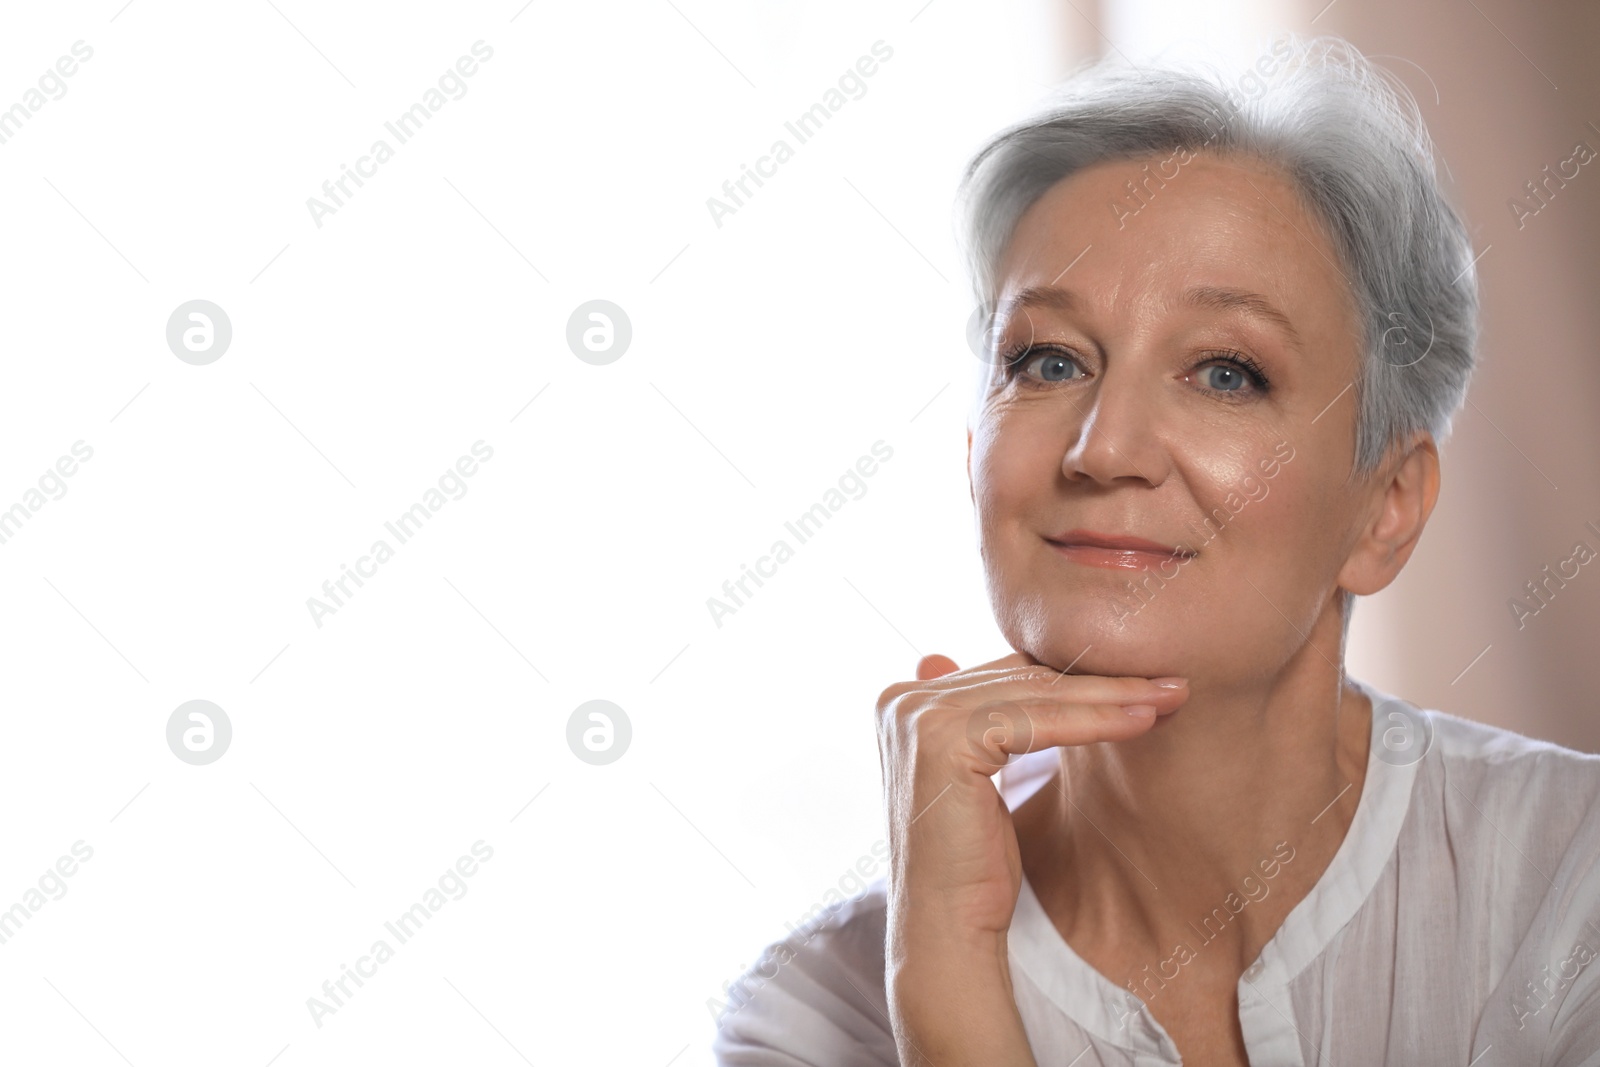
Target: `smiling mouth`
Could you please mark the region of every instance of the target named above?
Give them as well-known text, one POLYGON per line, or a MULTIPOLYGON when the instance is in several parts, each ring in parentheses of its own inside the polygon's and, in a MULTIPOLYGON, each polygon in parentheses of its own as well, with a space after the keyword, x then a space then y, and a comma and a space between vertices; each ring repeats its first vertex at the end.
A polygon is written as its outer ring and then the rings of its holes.
POLYGON ((1102 535, 1086 531, 1073 530, 1054 538, 1044 538, 1054 549, 1069 560, 1084 565, 1127 570, 1145 570, 1170 559, 1181 563, 1193 558, 1198 553, 1188 550, 1166 546, 1139 538, 1102 535))

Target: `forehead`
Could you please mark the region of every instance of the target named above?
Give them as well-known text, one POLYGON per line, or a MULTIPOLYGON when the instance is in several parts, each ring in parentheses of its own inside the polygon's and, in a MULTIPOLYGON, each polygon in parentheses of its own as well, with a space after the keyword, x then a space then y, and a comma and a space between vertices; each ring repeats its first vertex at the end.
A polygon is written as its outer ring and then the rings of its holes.
POLYGON ((1200 154, 1180 163, 1184 156, 1158 156, 1099 163, 1061 180, 1045 192, 1020 218, 998 266, 1000 307, 1029 289, 1056 286, 1086 295, 1090 302, 1108 306, 1144 299, 1174 302, 1177 293, 1198 289, 1265 293, 1292 317, 1316 328, 1349 328, 1354 316, 1349 280, 1322 222, 1303 202, 1285 173, 1258 160, 1200 154))

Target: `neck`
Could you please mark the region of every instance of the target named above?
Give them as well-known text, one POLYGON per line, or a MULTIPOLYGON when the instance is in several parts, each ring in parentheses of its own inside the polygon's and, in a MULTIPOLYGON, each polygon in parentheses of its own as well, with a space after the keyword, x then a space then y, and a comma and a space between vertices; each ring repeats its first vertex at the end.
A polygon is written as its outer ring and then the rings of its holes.
POLYGON ((1027 878, 1065 938, 1088 959, 1097 949, 1125 964, 1143 957, 1152 962, 1172 955, 1174 944, 1227 946, 1206 951, 1209 969, 1243 968, 1325 870, 1349 830, 1365 780, 1372 703, 1342 676, 1342 622, 1336 611, 1325 614, 1308 641, 1277 676, 1261 682, 1225 686, 1192 679, 1190 700, 1135 741, 1061 748, 1061 774, 1043 787, 1016 815, 1027 878))

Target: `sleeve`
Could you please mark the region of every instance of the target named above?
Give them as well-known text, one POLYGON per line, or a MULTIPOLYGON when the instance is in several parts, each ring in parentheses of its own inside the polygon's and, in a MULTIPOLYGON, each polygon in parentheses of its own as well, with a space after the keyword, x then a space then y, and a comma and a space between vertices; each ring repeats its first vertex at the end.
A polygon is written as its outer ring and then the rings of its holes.
POLYGON ((785 940, 770 945, 750 971, 729 986, 711 1049, 718 1067, 900 1067, 886 1002, 882 913, 847 908, 820 923, 807 925, 785 940))
POLYGON ((1576 987, 1562 1006, 1561 1012, 1552 1028, 1546 1053, 1542 1061, 1543 1067, 1600 1067, 1600 984, 1585 970, 1589 980, 1576 987))
MULTIPOLYGON (((1566 986, 1559 994, 1541 1062, 1544 1067, 1600 1067, 1600 799, 1591 799, 1554 877, 1556 886, 1549 893, 1557 903, 1558 931, 1546 959, 1551 960, 1540 980, 1544 988, 1566 986)), ((1594 768, 1590 778, 1600 776, 1600 768, 1594 768)))

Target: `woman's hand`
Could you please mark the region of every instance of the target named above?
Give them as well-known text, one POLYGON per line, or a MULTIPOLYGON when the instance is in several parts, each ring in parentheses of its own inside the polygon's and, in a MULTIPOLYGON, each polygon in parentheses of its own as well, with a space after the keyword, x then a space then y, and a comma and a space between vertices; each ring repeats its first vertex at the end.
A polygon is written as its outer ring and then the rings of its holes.
POLYGON ((1023 654, 1013 654, 963 672, 945 656, 926 656, 918 663, 917 681, 893 684, 878 697, 877 722, 891 845, 887 950, 888 999, 902 1064, 1034 1065, 1013 997, 1005 945, 1021 884, 1020 854, 1010 812, 991 779, 1012 753, 1135 738, 1187 699, 1186 683, 1166 688, 1149 679, 1063 674, 1023 654))

